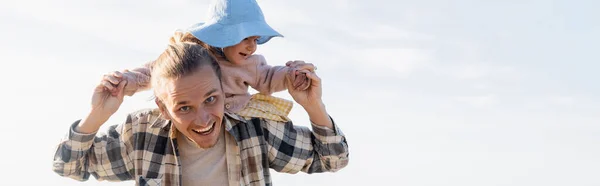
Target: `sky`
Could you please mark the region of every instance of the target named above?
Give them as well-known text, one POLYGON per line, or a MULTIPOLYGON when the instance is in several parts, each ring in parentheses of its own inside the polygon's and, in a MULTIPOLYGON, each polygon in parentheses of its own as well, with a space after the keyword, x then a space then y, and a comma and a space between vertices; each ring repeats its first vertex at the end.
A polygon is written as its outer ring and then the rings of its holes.
MULTIPOLYGON (((257 53, 263 54, 271 65, 281 65, 290 60, 304 60, 318 66, 317 74, 323 79, 323 99, 331 116, 346 135, 350 150, 350 164, 336 173, 312 174, 281 174, 273 172, 273 183, 279 185, 395 185, 418 186, 529 186, 533 185, 556 186, 570 185, 585 186, 600 185, 600 82, 598 47, 600 40, 600 2, 577 0, 525 0, 487 1, 465 0, 456 1, 434 0, 411 1, 401 0, 332 0, 328 1, 310 0, 296 1, 258 0, 269 24, 285 36, 260 46, 257 53)), ((47 1, 37 0, 1 0, 0 5, 0 49, 2 89, 0 93, 3 125, 0 135, 2 146, 0 175, 6 185, 133 185, 133 182, 99 182, 92 178, 85 183, 58 176, 52 170, 52 160, 57 145, 66 134, 71 123, 85 116, 90 107, 92 91, 103 74, 116 70, 131 69, 159 56, 174 31, 204 20, 208 0, 145 0, 113 0, 91 1, 61 0, 47 1)), ((126 98, 120 109, 102 128, 122 122, 127 113, 146 108, 155 108, 150 91, 126 98)), ((297 125, 308 126, 308 115, 296 104, 290 115, 297 125)), ((279 92, 275 96, 291 99, 287 92, 279 92)))

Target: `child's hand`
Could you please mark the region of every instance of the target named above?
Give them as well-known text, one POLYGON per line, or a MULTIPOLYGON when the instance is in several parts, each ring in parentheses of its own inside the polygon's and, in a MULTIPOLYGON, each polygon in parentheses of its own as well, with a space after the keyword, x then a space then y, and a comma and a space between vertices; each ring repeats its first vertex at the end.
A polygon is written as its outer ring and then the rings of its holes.
POLYGON ((302 71, 295 69, 294 71, 295 77, 294 75, 294 80, 293 84, 295 89, 300 90, 305 90, 310 86, 311 82, 311 81, 306 75, 306 70, 302 71))
POLYGON ((290 70, 293 70, 292 81, 294 89, 299 90, 306 90, 311 84, 311 79, 309 79, 306 75, 306 73, 311 72, 315 72, 313 71, 317 69, 316 68, 312 63, 305 63, 304 61, 298 60, 294 60, 296 61, 288 61, 285 65, 293 69, 290 70))
POLYGON ((132 96, 135 92, 148 86, 149 82, 149 76, 139 72, 124 70, 123 72, 115 71, 111 73, 104 75, 104 80, 102 83, 106 89, 110 91, 113 96, 117 94, 115 88, 121 81, 126 81, 127 83, 124 88, 124 94, 128 96, 132 96))
POLYGON ((150 84, 150 76, 147 75, 141 72, 135 71, 130 71, 126 69, 123 74, 124 79, 128 82, 127 86, 125 88, 125 95, 131 96, 135 93, 148 88, 150 84))
POLYGON ((303 70, 301 71, 295 71, 296 73, 300 73, 302 74, 312 82, 305 90, 301 90, 297 88, 293 87, 293 83, 292 80, 294 76, 292 73, 288 74, 287 85, 288 91, 295 101, 306 109, 310 109, 313 110, 323 105, 321 98, 322 95, 321 80, 315 73, 307 70, 303 70))

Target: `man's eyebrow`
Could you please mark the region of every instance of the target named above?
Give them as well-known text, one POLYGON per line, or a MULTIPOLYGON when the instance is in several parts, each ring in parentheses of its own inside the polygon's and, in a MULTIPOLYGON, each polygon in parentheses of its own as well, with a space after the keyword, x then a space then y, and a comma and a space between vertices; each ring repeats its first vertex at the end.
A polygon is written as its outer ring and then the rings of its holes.
POLYGON ((213 89, 210 91, 206 93, 204 97, 207 97, 214 93, 218 91, 216 88, 214 89, 213 89))
POLYGON ((181 102, 177 102, 176 105, 183 105, 188 104, 188 101, 179 101, 181 102))
MULTIPOLYGON (((207 97, 214 93, 218 91, 216 88, 214 89, 213 89, 207 92, 204 96, 205 97, 207 97)), ((188 101, 180 101, 175 104, 176 105, 185 105, 189 103, 188 101)))

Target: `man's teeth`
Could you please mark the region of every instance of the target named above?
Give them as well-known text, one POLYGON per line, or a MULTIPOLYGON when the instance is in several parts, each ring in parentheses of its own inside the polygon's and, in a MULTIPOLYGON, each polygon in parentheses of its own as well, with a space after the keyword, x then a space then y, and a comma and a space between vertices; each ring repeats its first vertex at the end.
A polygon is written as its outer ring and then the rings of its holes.
POLYGON ((212 124, 208 127, 200 129, 191 129, 194 131, 198 133, 203 133, 209 131, 214 127, 214 123, 212 124))

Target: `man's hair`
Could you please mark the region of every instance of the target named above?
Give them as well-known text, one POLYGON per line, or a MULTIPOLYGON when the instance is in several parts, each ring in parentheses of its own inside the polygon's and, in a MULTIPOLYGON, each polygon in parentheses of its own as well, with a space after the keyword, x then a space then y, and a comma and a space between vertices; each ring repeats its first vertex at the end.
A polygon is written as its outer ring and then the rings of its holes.
POLYGON ((221 49, 211 46, 200 40, 188 32, 182 32, 178 31, 174 33, 174 34, 169 40, 170 45, 171 44, 180 43, 192 43, 200 45, 209 51, 212 56, 218 59, 222 58, 226 58, 225 57, 221 49))
POLYGON ((193 73, 201 67, 207 66, 214 70, 214 71, 220 83, 221 81, 221 70, 215 58, 203 47, 197 44, 184 42, 178 42, 174 43, 171 43, 163 53, 151 64, 151 83, 156 96, 164 86, 165 80, 178 79, 189 75, 193 73))

